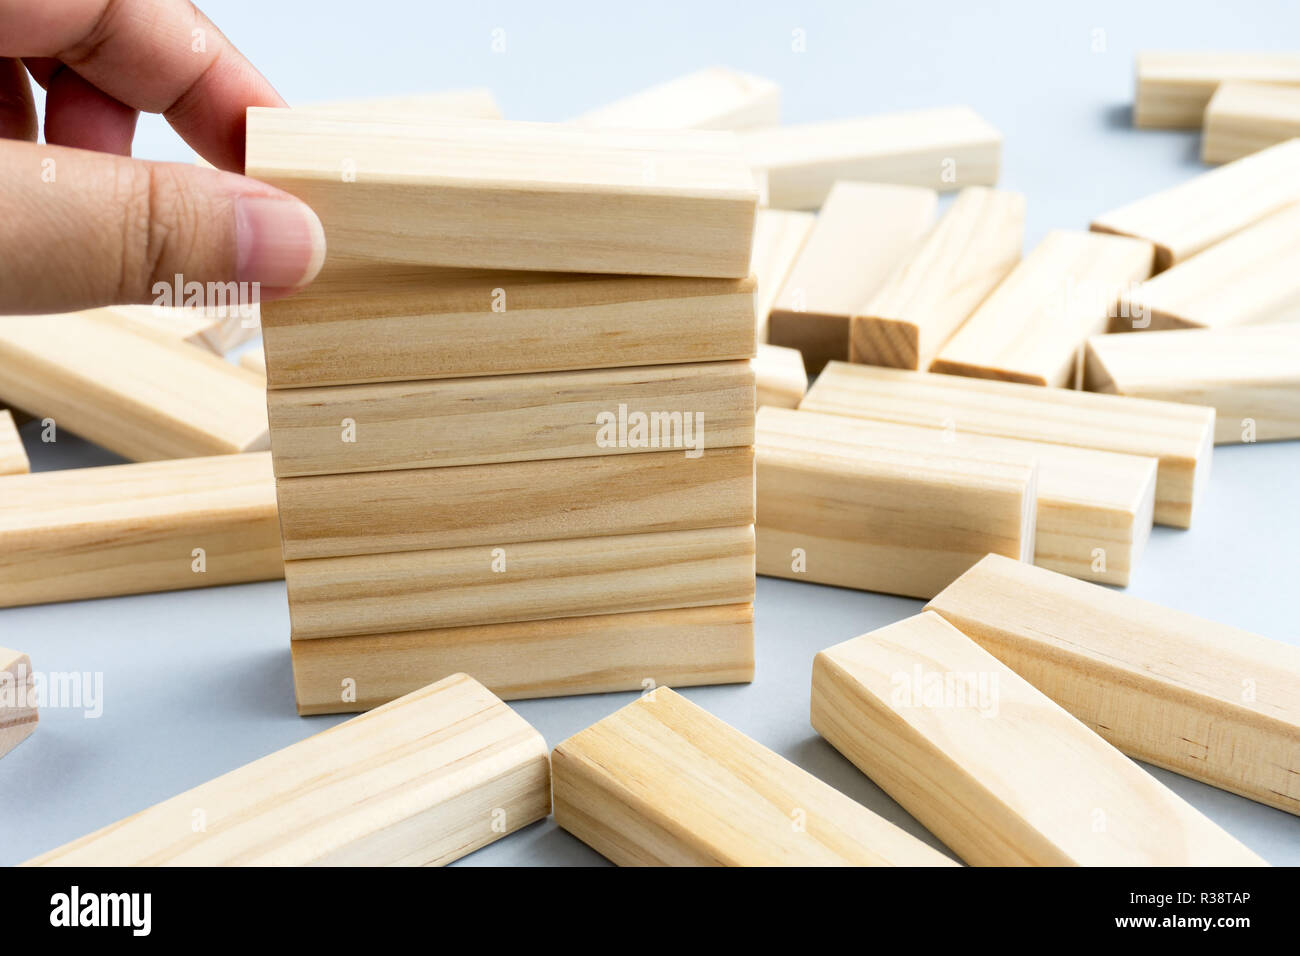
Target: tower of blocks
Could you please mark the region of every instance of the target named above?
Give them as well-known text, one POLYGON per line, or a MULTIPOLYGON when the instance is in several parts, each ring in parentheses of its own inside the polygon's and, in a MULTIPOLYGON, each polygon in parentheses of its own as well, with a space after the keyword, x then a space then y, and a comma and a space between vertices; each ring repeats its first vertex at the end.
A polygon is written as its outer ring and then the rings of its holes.
POLYGON ((397 118, 255 109, 249 113, 247 172, 309 201, 325 227, 329 260, 309 290, 262 307, 270 432, 285 564, 298 709, 303 714, 368 710, 459 670, 471 673, 504 699, 751 680, 753 668, 754 531, 755 283, 748 268, 759 189, 726 133, 609 131, 547 124, 397 118))

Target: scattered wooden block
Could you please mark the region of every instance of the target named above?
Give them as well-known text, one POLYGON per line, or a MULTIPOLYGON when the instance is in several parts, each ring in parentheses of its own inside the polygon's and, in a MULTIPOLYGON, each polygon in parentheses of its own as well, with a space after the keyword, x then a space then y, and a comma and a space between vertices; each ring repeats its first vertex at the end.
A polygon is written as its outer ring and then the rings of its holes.
POLYGON ((961 377, 834 362, 811 387, 800 409, 942 428, 949 430, 1059 444, 1159 459, 1154 517, 1155 523, 1187 527, 1208 483, 1215 419, 1213 408, 961 377))
POLYGON ((279 527, 269 452, 62 470, 0 478, 0 607, 277 579, 282 576, 279 527))
POLYGON ((112 825, 29 861, 26 865, 88 866, 169 865, 196 866, 304 866, 443 865, 548 815, 550 808, 550 776, 545 742, 539 733, 474 679, 458 673, 217 778, 112 825))
POLYGON ((521 543, 517 544, 290 561, 285 565, 294 639, 308 639, 712 605, 752 603, 754 595, 754 551, 752 526, 521 543))
POLYGON ((1078 379, 1081 349, 1088 336, 1106 331, 1116 303, 1126 288, 1151 276, 1155 252, 1151 242, 1094 233, 1054 230, 1023 260, 943 346, 929 366, 930 371, 1047 386, 1073 386, 1078 379))
POLYGON ((236 302, 224 308, 211 307, 207 309, 137 305, 113 306, 94 311, 96 316, 132 331, 158 334, 205 348, 219 356, 258 335, 260 303, 240 304, 236 302))
POLYGON ((492 692, 506 700, 646 689, 653 686, 746 683, 754 678, 753 605, 728 605, 567 618, 291 642, 296 697, 300 715, 368 710, 450 673, 472 670, 492 692))
POLYGON ((1300 649, 1122 594, 989 555, 927 605, 1048 696, 1128 755, 1294 814, 1300 814, 1300 649))
POLYGON ((940 349, 1020 260, 1024 229, 1025 199, 1021 194, 971 186, 961 191, 947 212, 914 251, 906 256, 877 292, 850 321, 850 361, 912 369, 927 369, 940 349))
POLYGON ((0 409, 0 476, 30 473, 30 463, 17 428, 15 420, 11 412, 6 409, 0 409))
POLYGON ((1297 62, 1297 85, 1283 86, 1243 82, 1228 82, 1220 85, 1206 107, 1202 145, 1202 160, 1207 163, 1226 163, 1300 135, 1300 58, 1297 62))
POLYGON ((1300 54, 1256 52, 1240 53, 1194 52, 1161 52, 1140 52, 1137 57, 1137 88, 1133 122, 1140 127, 1169 128, 1196 128, 1201 126, 1206 107, 1220 84, 1237 81, 1300 85, 1300 54))
POLYGON ((596 130, 560 124, 412 117, 250 108, 247 121, 246 173, 300 197, 318 213, 327 235, 332 259, 438 266, 576 272, 729 277, 747 277, 758 189, 729 132, 596 130))
POLYGON ((791 209, 811 209, 822 205, 837 180, 851 180, 925 187, 946 191, 972 185, 994 185, 998 179, 1001 151, 1001 133, 967 107, 948 107, 825 122, 774 127, 740 133, 741 148, 754 167, 767 173, 770 206, 791 209))
POLYGON ((811 712, 813 728, 970 865, 1107 865, 1111 866, 1264 865, 1258 857, 938 615, 928 611, 820 652, 814 662, 811 712))
POLYGON ((779 124, 781 109, 781 90, 776 82, 727 68, 715 67, 697 71, 654 86, 583 114, 572 122, 589 127, 619 127, 629 129, 685 129, 734 130, 779 124))
POLYGON ((816 221, 816 214, 809 212, 768 209, 760 209, 757 213, 751 261, 751 272, 756 280, 755 303, 758 337, 760 343, 768 341, 769 317, 778 296, 816 221))
POLYGON ((39 718, 34 686, 34 676, 28 655, 0 646, 0 757, 5 756, 36 730, 39 718))
POLYGON ((828 360, 844 360, 848 357, 849 319, 875 294, 897 263, 907 254, 931 226, 938 195, 931 189, 839 181, 830 192, 807 241, 784 284, 771 313, 768 338, 770 343, 800 349, 809 373, 817 374, 828 360))
POLYGON ((303 292, 265 305, 262 319, 268 386, 274 388, 479 376, 548 371, 675 364, 751 358, 755 351, 754 284, 752 280, 596 276, 385 269, 328 274, 328 270, 303 292))
POLYGON ((666 687, 660 687, 558 745, 552 756, 556 823, 618 865, 703 866, 953 865, 951 860, 666 687))
POLYGON ((757 355, 753 362, 756 380, 756 404, 761 405, 791 408, 796 407, 808 389, 808 378, 801 353, 796 349, 764 344, 759 345, 757 355))
POLYGON ((931 597, 990 551, 1032 561, 1035 535, 1036 466, 1031 458, 1018 459, 933 444, 927 448, 870 442, 852 419, 781 409, 761 408, 757 426, 757 570, 759 574, 917 597, 931 597))
POLYGON ((355 113, 372 114, 378 112, 391 113, 397 116, 414 116, 498 120, 502 118, 502 113, 490 90, 486 88, 469 88, 460 90, 451 90, 321 102, 304 104, 293 108, 300 112, 355 113))
POLYGON ((1148 240, 1156 244, 1156 269, 1160 272, 1231 236, 1284 207, 1300 200, 1300 178, 1294 173, 1300 166, 1300 139, 1290 140, 1207 172, 1174 187, 1136 201, 1100 216, 1091 223, 1092 231, 1131 236, 1148 240))
POLYGON ((238 364, 242 367, 260 376, 265 380, 266 374, 266 365, 264 352, 260 347, 246 352, 240 355, 238 364))
POLYGON ((1084 387, 1095 391, 1214 407, 1216 411, 1215 442, 1221 444, 1300 438, 1300 324, 1282 324, 1205 330, 1162 331, 1130 335, 1101 335, 1088 340, 1084 387))
POLYGON ((716 362, 312 388, 271 390, 267 399, 276 472, 281 477, 598 456, 636 455, 668 448, 752 446, 755 373, 749 362, 716 362))
POLYGON ((0 372, 6 401, 55 421, 58 426, 135 461, 225 454, 269 448, 264 389, 257 377, 206 351, 167 336, 127 330, 93 311, 80 313, 0 317, 0 372))

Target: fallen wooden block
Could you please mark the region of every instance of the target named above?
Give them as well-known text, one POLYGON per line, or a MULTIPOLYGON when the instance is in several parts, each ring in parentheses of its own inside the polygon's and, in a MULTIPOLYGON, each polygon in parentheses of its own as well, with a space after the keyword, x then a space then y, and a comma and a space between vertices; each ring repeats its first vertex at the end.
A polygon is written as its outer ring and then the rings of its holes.
POLYGON ((751 358, 755 351, 754 284, 752 280, 630 277, 396 269, 377 269, 332 273, 326 272, 302 293, 266 304, 262 315, 268 386, 275 388, 480 376, 548 371, 662 365, 751 358))
POLYGON ((769 317, 781 290, 816 222, 816 214, 808 212, 768 209, 760 209, 757 213, 751 259, 751 272, 756 281, 755 303, 758 342, 763 343, 768 341, 769 317))
POLYGON ((756 405, 795 408, 808 390, 808 378, 801 353, 795 349, 763 344, 758 347, 757 355, 753 362, 756 384, 756 405))
POLYGON ((618 865, 713 866, 953 866, 948 858, 664 686, 660 687, 561 743, 552 754, 555 822, 618 865))
POLYGON ((772 127, 738 134, 742 150, 754 167, 767 173, 770 206, 778 208, 811 209, 822 205, 837 180, 854 180, 952 190, 970 185, 995 185, 1000 171, 1001 133, 967 107, 948 107, 825 122, 772 127))
POLYGON ((833 363, 811 387, 800 409, 940 428, 948 430, 1059 444, 1159 459, 1154 516, 1155 523, 1187 528, 1208 484, 1215 416, 1212 408, 956 376, 833 363))
POLYGON ((634 690, 663 685, 693 685, 750 682, 754 670, 753 609, 751 604, 727 605, 593 616, 296 641, 291 642, 296 698, 300 715, 369 710, 450 673, 472 670, 491 691, 506 700, 634 690))
POLYGON ((770 315, 768 339, 770 343, 800 349, 810 375, 818 373, 828 360, 844 360, 848 357, 849 319, 875 294, 897 263, 903 259, 931 226, 938 195, 931 189, 839 181, 831 191, 802 250, 783 286, 770 315))
POLYGON ((1101 335, 1088 340, 1084 386, 1094 391, 1215 407, 1216 411, 1215 444, 1222 444, 1300 438, 1300 324, 1281 324, 1205 330, 1162 331, 1131 335, 1101 335))
POLYGON ((814 728, 966 862, 978 866, 1045 865, 1133 866, 1264 865, 1262 860, 938 615, 927 612, 821 651, 814 660, 811 715, 814 728))
POLYGON ((260 347, 246 352, 240 355, 238 364, 245 369, 250 371, 258 375, 264 380, 266 376, 266 365, 264 352, 260 347))
POLYGON ((1222 163, 1229 162, 1300 135, 1300 58, 1297 64, 1297 85, 1283 86, 1243 82, 1231 82, 1220 85, 1206 107, 1202 143, 1202 160, 1207 163, 1222 163))
POLYGON ((1300 201, 1300 177, 1295 176, 1300 164, 1300 139, 1293 139, 1204 173, 1174 187, 1136 201, 1098 217, 1091 224, 1092 231, 1130 236, 1152 241, 1156 246, 1156 271, 1162 271, 1231 236, 1284 207, 1300 201))
POLYGON ((28 655, 0 646, 0 757, 5 756, 24 740, 35 732, 39 719, 33 672, 28 655))
POLYGON ((247 121, 246 173, 298 196, 317 211, 328 237, 331 259, 434 266, 600 273, 732 277, 747 277, 758 191, 753 174, 736 150, 731 134, 718 132, 596 130, 560 124, 412 117, 250 108, 247 121))
POLYGON ((283 576, 275 491, 269 452, 62 470, 0 478, 0 607, 277 579, 283 576))
POLYGON ((549 815, 550 776, 545 742, 539 733, 474 679, 459 673, 217 778, 28 862, 28 866, 306 866, 443 865, 549 815))
POLYGON ((1128 755, 1294 814, 1300 814, 1300 648, 990 555, 938 595, 927 605, 981 645, 984 649, 1128 755))
POLYGON ((928 367, 931 371, 1045 386, 1073 386, 1078 379, 1082 346, 1089 336, 1106 331, 1120 295, 1131 286, 1151 276, 1155 252, 1151 242, 1094 233, 1054 230, 1023 260, 943 346, 928 367))
POLYGON ((93 312, 0 317, 0 374, 6 400, 127 458, 139 461, 225 454, 269 448, 264 390, 260 379, 208 352, 167 336, 127 330, 93 312))
POLYGON ((30 473, 30 463, 17 428, 13 415, 8 409, 0 409, 0 476, 30 473))
POLYGON ((850 321, 850 361, 910 369, 928 369, 940 349, 1020 260, 1024 229, 1025 198, 1021 194, 971 186, 961 191, 945 215, 850 321))
POLYGON ((869 442, 851 419, 783 409, 761 408, 757 426, 757 570, 759 574, 922 598, 931 597, 990 551, 1033 560, 1036 505, 1036 468, 1033 460, 939 445, 921 447, 869 442))
POLYGON ((338 100, 302 104, 293 108, 301 112, 353 113, 373 114, 377 112, 390 113, 399 116, 417 116, 497 120, 502 118, 501 111, 490 90, 486 88, 468 88, 468 89, 392 95, 366 98, 338 100))
POLYGON ((94 311, 96 316, 132 331, 159 334, 205 348, 219 356, 258 335, 260 303, 239 303, 235 301, 225 307, 194 308, 141 305, 113 306, 94 311))
POLYGON ((1137 87, 1133 122, 1140 127, 1171 128, 1196 128, 1201 126, 1206 107, 1220 84, 1242 82, 1300 85, 1300 54, 1263 52, 1226 53, 1193 51, 1183 52, 1161 52, 1140 52, 1137 57, 1137 87))
POLYGON ((687 129, 734 130, 779 124, 781 109, 781 89, 775 82, 728 68, 716 67, 697 71, 651 87, 580 115, 573 122, 586 127, 619 127, 629 129, 687 129))
POLYGON ((654 366, 343 386, 271 390, 267 398, 277 476, 320 475, 596 456, 625 456, 676 448, 698 454, 703 450, 753 444, 755 369, 743 361, 654 366))

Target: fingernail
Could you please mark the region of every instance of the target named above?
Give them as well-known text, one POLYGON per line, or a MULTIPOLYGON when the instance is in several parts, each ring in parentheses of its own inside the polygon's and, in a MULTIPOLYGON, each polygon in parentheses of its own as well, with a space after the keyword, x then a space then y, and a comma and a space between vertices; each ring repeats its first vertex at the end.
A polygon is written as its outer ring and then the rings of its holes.
POLYGON ((307 205, 297 200, 240 195, 235 201, 238 281, 257 282, 268 288, 294 288, 312 281, 323 265, 326 247, 324 231, 318 217, 307 205))

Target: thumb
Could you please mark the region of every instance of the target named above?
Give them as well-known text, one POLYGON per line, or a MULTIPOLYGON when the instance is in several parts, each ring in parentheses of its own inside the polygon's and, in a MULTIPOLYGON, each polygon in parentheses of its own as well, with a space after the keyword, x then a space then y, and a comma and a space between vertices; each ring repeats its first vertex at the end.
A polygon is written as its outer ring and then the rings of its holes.
POLYGON ((285 295, 313 280, 324 260, 325 238, 319 219, 306 205, 285 192, 236 174, 181 164, 151 163, 90 151, 0 139, 0 209, 5 210, 0 230, 0 313, 70 311, 102 305, 153 302, 156 281, 172 285, 179 274, 184 282, 256 282, 262 300, 285 295))

